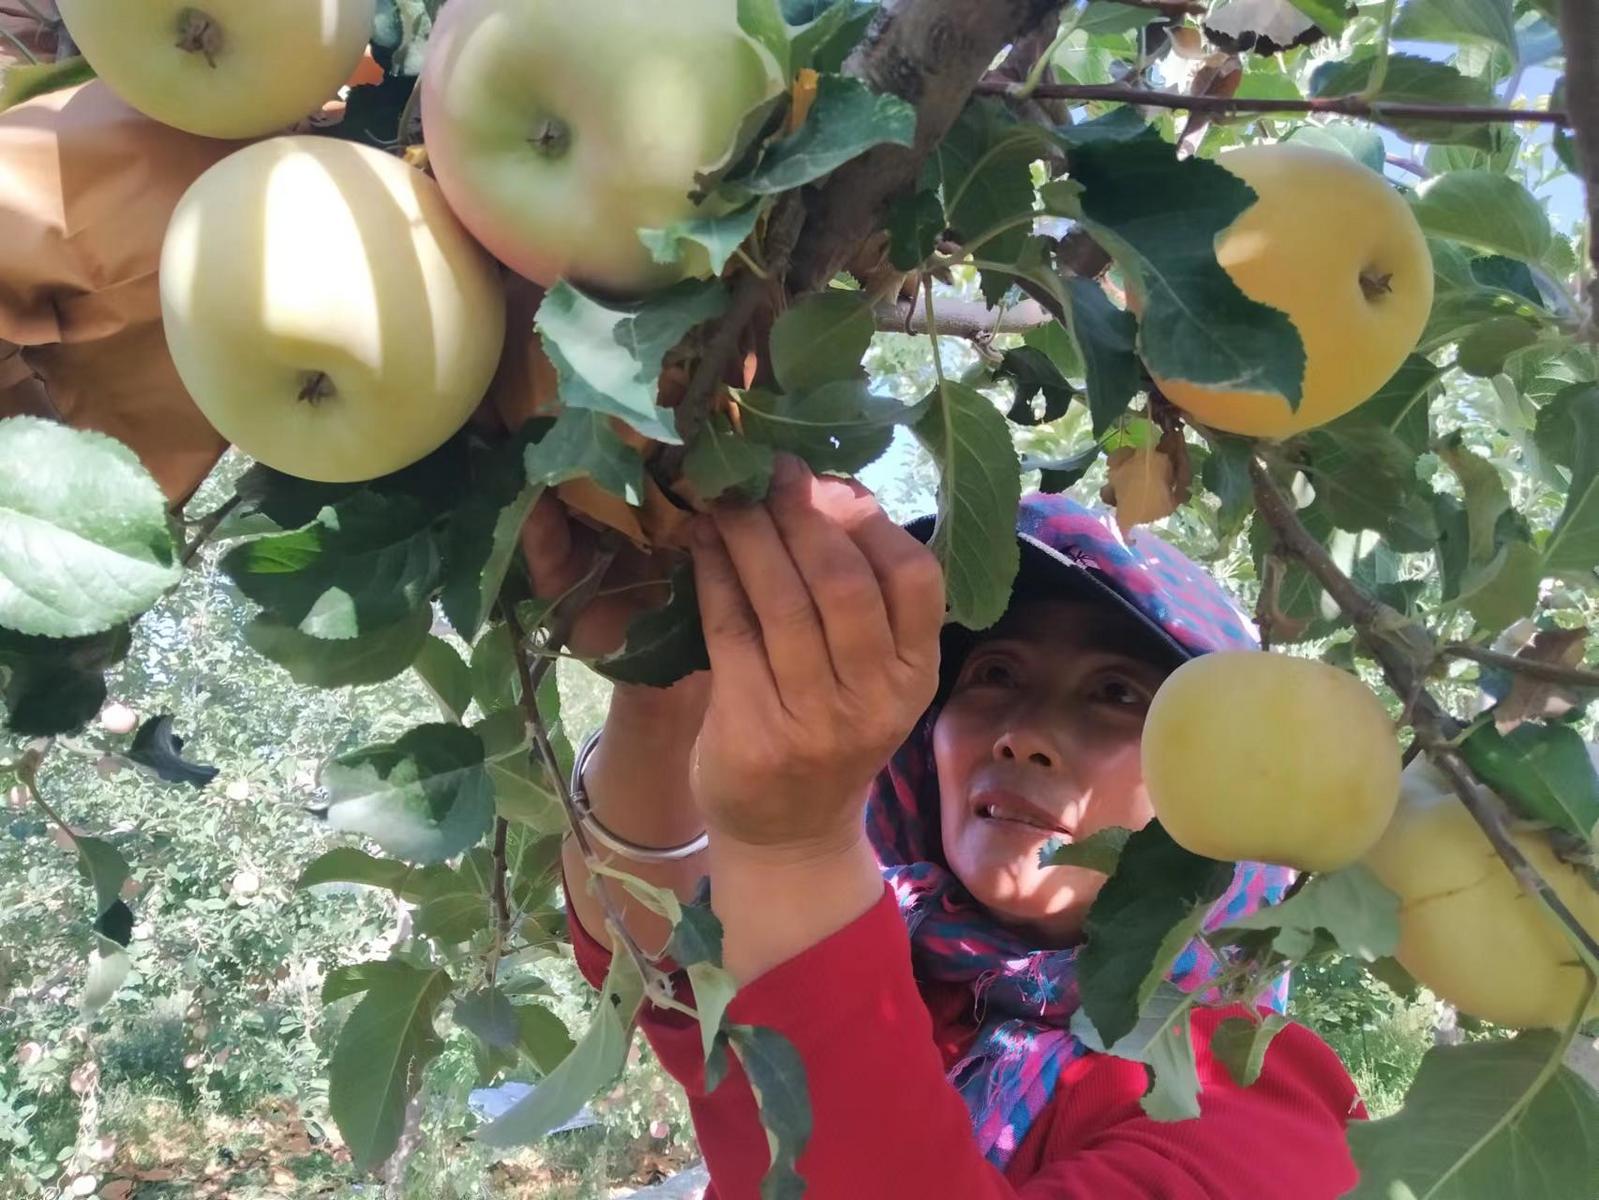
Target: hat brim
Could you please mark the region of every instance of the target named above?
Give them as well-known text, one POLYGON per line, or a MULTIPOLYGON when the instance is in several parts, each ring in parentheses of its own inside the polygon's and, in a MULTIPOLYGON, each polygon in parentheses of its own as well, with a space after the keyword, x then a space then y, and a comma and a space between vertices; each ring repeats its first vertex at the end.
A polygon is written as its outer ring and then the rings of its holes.
MULTIPOLYGON (((1149 635, 1154 658, 1170 657, 1174 668, 1195 655, 1098 572, 1028 535, 1017 534, 1020 561, 1010 603, 1024 597, 1039 597, 1067 601, 1075 600, 1102 605, 1125 615, 1149 635)), ((944 698, 966 653, 982 633, 949 621, 944 627, 939 696, 944 698)), ((908 522, 903 528, 925 544, 931 540, 936 521, 931 515, 908 522)))

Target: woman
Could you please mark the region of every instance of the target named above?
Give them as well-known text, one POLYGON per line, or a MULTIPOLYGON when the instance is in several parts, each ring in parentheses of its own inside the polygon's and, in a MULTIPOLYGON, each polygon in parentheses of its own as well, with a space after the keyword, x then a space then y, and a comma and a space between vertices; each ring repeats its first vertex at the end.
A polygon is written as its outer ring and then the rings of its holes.
MULTIPOLYGON (((1103 1200, 1340 1196, 1357 1182, 1344 1142, 1344 1122, 1362 1112, 1354 1088, 1330 1048, 1296 1025, 1276 1037, 1257 1083, 1240 1089, 1209 1053, 1210 1034, 1227 1012, 1203 1009, 1193 1017, 1202 1117, 1162 1124, 1142 1113, 1143 1066, 1086 1050, 1067 1030, 1077 1003, 1072 964, 1087 910, 1105 877, 1081 867, 1038 867, 1039 851, 1051 837, 1081 838, 1108 826, 1141 827, 1152 815, 1138 762, 1145 710, 1166 672, 1193 653, 1252 644, 1237 613, 1200 569, 1146 533, 1129 549, 1102 523, 1064 498, 1031 496, 1019 512, 1023 565, 1007 614, 991 631, 942 630, 943 582, 920 525, 899 529, 860 485, 815 477, 797 460, 784 459, 765 504, 720 510, 695 525, 693 555, 711 670, 662 693, 621 688, 582 777, 601 838, 630 854, 617 865, 690 899, 702 874, 724 928, 724 965, 740 986, 726 1019, 780 1030, 800 1053, 809 1086, 814 1131, 798 1164, 811 1197, 1103 1200)), ((707 1094, 699 1027, 681 1014, 647 1006, 639 1020, 665 1067, 685 1086, 718 1200, 756 1198, 770 1150, 741 1070, 707 1094)), ((587 554, 553 506, 536 511, 524 542, 541 591, 555 593, 581 574, 587 554)), ((579 854, 570 844, 564 857, 574 948, 586 978, 599 985, 610 955, 593 936, 604 925, 579 854)), ((1280 894, 1284 873, 1247 863, 1208 921, 1212 928, 1280 894)), ((590 654, 614 644, 628 612, 616 595, 583 615, 575 645, 590 654)), ((665 923, 633 904, 624 919, 647 949, 664 943, 665 923)), ((1214 964, 1191 946, 1172 973, 1180 987, 1200 987, 1214 964)))

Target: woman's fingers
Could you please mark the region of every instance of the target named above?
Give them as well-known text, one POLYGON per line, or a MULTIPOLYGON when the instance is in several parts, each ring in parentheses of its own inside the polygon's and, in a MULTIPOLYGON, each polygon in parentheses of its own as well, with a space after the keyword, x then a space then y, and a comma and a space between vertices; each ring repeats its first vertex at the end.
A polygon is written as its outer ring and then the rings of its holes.
POLYGON ((546 490, 536 501, 522 529, 522 544, 535 595, 547 599, 559 596, 577 583, 587 565, 588 548, 579 544, 574 534, 574 526, 553 491, 546 490))
POLYGON ((716 526, 706 517, 695 522, 692 538, 692 554, 698 603, 713 679, 733 688, 739 695, 776 695, 776 687, 769 664, 762 631, 735 566, 716 526))
POLYGON ((718 508, 712 518, 758 623, 772 675, 785 707, 794 712, 809 706, 835 686, 833 667, 812 596, 778 529, 767 504, 718 508))
MULTIPOLYGON (((901 660, 916 667, 936 663, 945 611, 945 590, 942 570, 933 551, 893 522, 877 503, 854 509, 849 527, 852 538, 877 577, 896 649, 901 660)), ((849 484, 867 496, 871 495, 857 484, 849 484)))
POLYGON ((881 586, 872 566, 852 537, 850 526, 859 520, 864 509, 877 507, 867 492, 858 497, 842 481, 816 478, 799 459, 784 454, 779 459, 768 506, 818 615, 835 677, 852 689, 880 679, 885 656, 896 653, 881 586))

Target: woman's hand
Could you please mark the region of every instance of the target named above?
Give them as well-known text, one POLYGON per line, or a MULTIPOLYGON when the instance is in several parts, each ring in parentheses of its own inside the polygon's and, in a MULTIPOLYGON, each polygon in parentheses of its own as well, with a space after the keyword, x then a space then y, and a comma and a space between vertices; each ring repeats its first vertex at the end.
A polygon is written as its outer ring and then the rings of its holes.
POLYGON ((915 725, 936 692, 944 595, 941 569, 931 551, 891 521, 864 487, 841 480, 815 477, 796 457, 780 456, 771 494, 763 505, 719 508, 696 525, 693 550, 699 602, 711 666, 711 694, 690 772, 694 795, 715 840, 756 849, 777 861, 809 859, 858 842, 868 785, 915 725))

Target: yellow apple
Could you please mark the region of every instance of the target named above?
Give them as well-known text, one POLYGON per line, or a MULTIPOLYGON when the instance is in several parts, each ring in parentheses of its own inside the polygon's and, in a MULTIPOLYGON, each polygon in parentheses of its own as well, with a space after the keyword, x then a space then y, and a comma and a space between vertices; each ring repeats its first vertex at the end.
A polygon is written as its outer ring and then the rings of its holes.
POLYGON ((320 108, 356 70, 371 37, 375 0, 112 0, 59 0, 58 9, 71 35, 100 78, 128 104, 156 120, 192 133, 219 138, 249 138, 281 130, 320 108))
POLYGON ((1360 405, 1386 383, 1417 344, 1433 303, 1433 268, 1423 235, 1408 205, 1382 177, 1348 155, 1334 151, 1283 143, 1242 147, 1222 154, 1216 161, 1255 190, 1258 198, 1216 241, 1217 260, 1247 297, 1286 313, 1304 342, 1306 362, 1302 399, 1296 411, 1279 395, 1207 387, 1177 380, 1156 379, 1162 393, 1201 424, 1248 436, 1278 438, 1321 425, 1360 405))
MULTIPOLYGON (((1526 895, 1439 771, 1421 757, 1405 768, 1401 802, 1389 829, 1364 860, 1381 881, 1401 898, 1398 959, 1417 980, 1464 1013, 1510 1027, 1564 1027, 1579 1004, 1586 972, 1558 925, 1535 900, 1526 895)), ((1599 893, 1572 864, 1559 860, 1543 834, 1518 830, 1512 839, 1590 934, 1599 937, 1599 893)), ((1588 1015, 1599 1016, 1599 1002, 1588 1015)))
POLYGON ((161 252, 160 289, 166 338, 183 383, 219 432, 249 455, 285 473, 320 481, 360 480, 392 472, 428 454, 461 427, 482 398, 493 375, 504 339, 505 309, 500 269, 457 222, 434 182, 399 159, 351 142, 301 135, 269 139, 238 151, 207 171, 186 192, 173 215, 161 252))
POLYGON ((1156 815, 1172 838, 1192 852, 1220 859, 1270 862, 1307 870, 1334 870, 1355 862, 1379 838, 1395 807, 1399 790, 1400 754, 1391 721, 1380 700, 1353 675, 1316 661, 1269 652, 1225 651, 1200 656, 1182 665, 1163 682, 1150 707, 1141 739, 1144 779, 1156 815))
POLYGON ((431 167, 461 220, 495 255, 522 275, 548 287, 561 276, 606 292, 632 294, 666 284, 707 265, 703 254, 682 267, 657 264, 638 233, 718 211, 690 200, 700 174, 724 163, 736 148, 746 115, 785 86, 771 54, 741 32, 734 0, 452 0, 438 13, 421 82, 424 134, 431 167))

